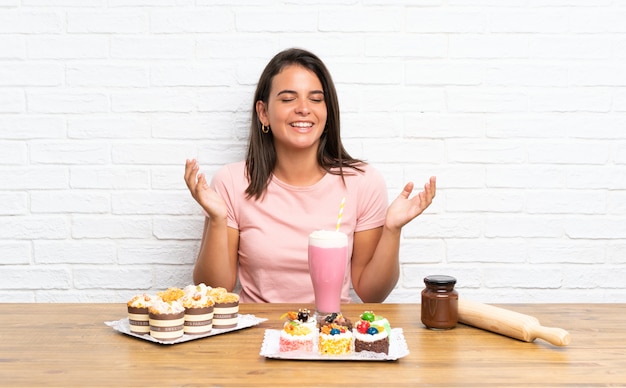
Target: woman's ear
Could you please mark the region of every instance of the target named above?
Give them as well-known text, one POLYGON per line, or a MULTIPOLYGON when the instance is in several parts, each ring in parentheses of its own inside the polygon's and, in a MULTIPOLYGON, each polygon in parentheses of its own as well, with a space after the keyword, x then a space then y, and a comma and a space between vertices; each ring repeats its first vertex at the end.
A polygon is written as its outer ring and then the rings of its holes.
POLYGON ((256 110, 259 121, 263 124, 261 125, 269 126, 269 120, 267 116, 266 104, 261 100, 256 101, 256 110))

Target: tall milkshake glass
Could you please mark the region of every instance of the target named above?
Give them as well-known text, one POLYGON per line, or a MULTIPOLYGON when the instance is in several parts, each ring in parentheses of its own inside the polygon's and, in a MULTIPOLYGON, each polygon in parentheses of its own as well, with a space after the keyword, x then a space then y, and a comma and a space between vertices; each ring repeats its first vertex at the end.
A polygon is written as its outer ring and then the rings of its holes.
POLYGON ((309 235, 308 254, 308 263, 315 296, 316 317, 319 319, 331 314, 340 312, 341 294, 348 260, 347 253, 347 249, 348 239, 345 233, 333 231, 315 231, 309 235))

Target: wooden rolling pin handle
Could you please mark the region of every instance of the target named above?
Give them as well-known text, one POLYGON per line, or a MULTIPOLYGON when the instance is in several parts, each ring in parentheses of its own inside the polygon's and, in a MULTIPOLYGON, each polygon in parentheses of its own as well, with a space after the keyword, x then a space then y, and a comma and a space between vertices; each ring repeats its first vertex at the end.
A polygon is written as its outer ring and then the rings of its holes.
POLYGON ((542 339, 554 345, 559 346, 567 346, 570 342, 570 334, 566 330, 559 328, 548 327, 542 326, 535 326, 530 329, 530 334, 533 339, 538 338, 542 339))
POLYGON ((558 328, 545 327, 540 324, 537 318, 510 310, 490 305, 459 298, 458 303, 458 321, 462 323, 528 342, 533 342, 536 338, 540 338, 556 346, 564 346, 570 343, 570 337, 568 332, 562 329, 558 328))

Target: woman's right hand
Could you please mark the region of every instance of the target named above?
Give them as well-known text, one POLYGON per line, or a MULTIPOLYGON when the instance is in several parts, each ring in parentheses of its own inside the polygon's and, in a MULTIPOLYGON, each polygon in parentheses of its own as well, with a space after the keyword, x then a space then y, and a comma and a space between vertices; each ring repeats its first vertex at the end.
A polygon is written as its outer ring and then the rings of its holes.
POLYGON ((227 207, 221 196, 213 189, 207 183, 205 175, 199 172, 199 166, 196 159, 189 160, 186 160, 184 180, 192 196, 200 205, 211 219, 216 220, 223 219, 224 221, 227 217, 227 207))

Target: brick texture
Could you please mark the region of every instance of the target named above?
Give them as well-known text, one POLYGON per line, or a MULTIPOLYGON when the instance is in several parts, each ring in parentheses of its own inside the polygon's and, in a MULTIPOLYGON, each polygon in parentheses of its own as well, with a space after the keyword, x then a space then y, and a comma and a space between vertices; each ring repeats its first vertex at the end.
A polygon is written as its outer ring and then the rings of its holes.
POLYGON ((622 1, 508 0, 287 0, 265 1, 239 0, 62 0, 1 0, 0 6, 0 302, 123 302, 133 294, 189 284, 203 225, 203 214, 187 192, 183 179, 185 158, 198 158, 207 174, 244 156, 253 89, 264 65, 280 49, 297 46, 312 50, 326 62, 336 82, 342 108, 343 134, 349 152, 372 163, 384 174, 392 199, 409 179, 421 186, 431 174, 438 177, 439 193, 430 209, 402 230, 401 278, 388 302, 419 302, 424 276, 437 273, 454 275, 462 296, 488 302, 626 302, 626 91, 626 3, 622 1))

